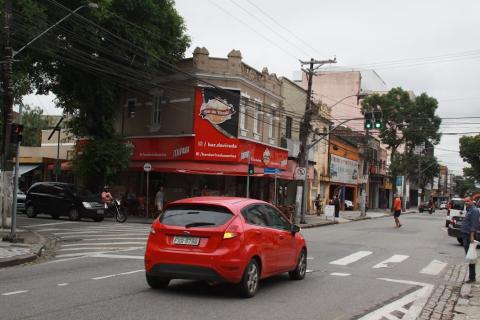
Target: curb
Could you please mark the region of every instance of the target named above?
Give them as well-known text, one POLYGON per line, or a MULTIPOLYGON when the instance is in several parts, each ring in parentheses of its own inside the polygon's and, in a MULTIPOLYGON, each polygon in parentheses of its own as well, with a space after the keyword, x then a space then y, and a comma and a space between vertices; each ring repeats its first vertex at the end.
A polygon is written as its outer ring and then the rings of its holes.
POLYGON ((39 238, 39 242, 31 245, 30 249, 32 253, 28 254, 20 255, 9 258, 0 259, 0 268, 9 267, 26 263, 32 262, 39 258, 42 254, 44 252, 47 241, 45 237, 33 231, 27 230, 39 238))

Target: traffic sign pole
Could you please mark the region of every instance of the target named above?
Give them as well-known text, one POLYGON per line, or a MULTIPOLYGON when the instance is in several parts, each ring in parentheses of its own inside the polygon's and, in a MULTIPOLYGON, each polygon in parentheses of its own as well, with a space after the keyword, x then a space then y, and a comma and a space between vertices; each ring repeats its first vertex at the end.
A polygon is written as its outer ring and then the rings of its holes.
POLYGON ((152 167, 150 163, 145 163, 144 166, 144 170, 146 173, 146 198, 145 209, 146 217, 148 217, 149 212, 148 214, 149 196, 149 174, 152 169, 152 167))

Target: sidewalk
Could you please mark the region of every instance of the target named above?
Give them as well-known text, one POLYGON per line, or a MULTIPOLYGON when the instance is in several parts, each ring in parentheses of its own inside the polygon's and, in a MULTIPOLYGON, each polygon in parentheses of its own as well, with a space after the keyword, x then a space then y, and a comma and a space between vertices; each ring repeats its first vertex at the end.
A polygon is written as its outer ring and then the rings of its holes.
POLYGON ((10 234, 10 229, 0 229, 0 268, 12 266, 29 262, 36 260, 40 256, 41 256, 46 245, 47 239, 37 233, 27 230, 17 229, 17 237, 20 241, 15 243, 3 241, 3 237, 10 234))
POLYGON ((480 274, 480 262, 476 263, 477 283, 470 284, 464 283, 461 288, 460 294, 460 298, 456 303, 454 309, 454 315, 455 315, 453 319, 458 320, 471 320, 480 319, 480 282, 478 277, 480 274))

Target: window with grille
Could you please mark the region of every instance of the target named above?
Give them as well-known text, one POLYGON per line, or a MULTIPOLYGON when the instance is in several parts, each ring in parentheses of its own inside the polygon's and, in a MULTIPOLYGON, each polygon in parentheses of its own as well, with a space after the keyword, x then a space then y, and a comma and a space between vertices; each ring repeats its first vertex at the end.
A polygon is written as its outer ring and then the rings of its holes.
POLYGON ((292 137, 292 117, 287 116, 286 119, 286 132, 285 134, 286 138, 291 139, 292 137))

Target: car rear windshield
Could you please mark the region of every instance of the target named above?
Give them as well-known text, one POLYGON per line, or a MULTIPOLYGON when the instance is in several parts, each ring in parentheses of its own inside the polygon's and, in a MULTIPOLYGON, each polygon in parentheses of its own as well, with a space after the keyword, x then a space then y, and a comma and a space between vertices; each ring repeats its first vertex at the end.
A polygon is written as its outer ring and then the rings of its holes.
POLYGON ((464 208, 465 202, 462 200, 453 200, 452 203, 452 209, 459 210, 463 210, 464 208))
POLYGON ((227 209, 221 206, 205 205, 196 205, 178 205, 170 207, 161 215, 160 222, 163 224, 173 226, 198 227, 213 227, 223 225, 233 217, 233 214, 227 209))

